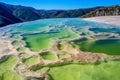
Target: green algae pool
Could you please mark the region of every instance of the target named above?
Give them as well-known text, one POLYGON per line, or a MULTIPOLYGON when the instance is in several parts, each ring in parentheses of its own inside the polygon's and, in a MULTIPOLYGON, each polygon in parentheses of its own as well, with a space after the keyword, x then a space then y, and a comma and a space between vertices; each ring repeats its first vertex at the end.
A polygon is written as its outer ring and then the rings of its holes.
POLYGON ((49 48, 51 43, 51 40, 54 39, 69 39, 76 38, 78 35, 70 30, 71 29, 65 28, 62 29, 62 30, 55 32, 41 33, 30 35, 25 35, 23 39, 24 40, 26 41, 26 47, 30 48, 30 50, 34 51, 38 51, 49 48))
POLYGON ((69 58, 71 56, 68 54, 59 54, 58 56, 60 59, 69 58))
POLYGON ((76 45, 77 44, 80 48, 80 50, 87 52, 99 53, 103 53, 111 55, 120 55, 120 39, 107 39, 101 40, 87 39, 83 40, 85 39, 81 40, 83 39, 74 41, 76 45))
MULTIPOLYGON (((97 33, 102 35, 104 33, 106 33, 110 35, 117 35, 117 38, 120 38, 120 30, 118 27, 114 28, 114 26, 99 23, 95 23, 75 18, 69 19, 62 18, 64 19, 46 19, 28 22, 15 24, 0 28, 0 40, 14 40, 13 43, 11 42, 14 47, 17 47, 17 51, 24 54, 21 54, 24 60, 23 59, 22 63, 28 65, 28 67, 39 64, 40 62, 40 57, 41 57, 45 60, 56 60, 56 55, 54 55, 50 49, 52 42, 52 40, 57 40, 59 41, 64 39, 69 41, 79 37, 92 37, 96 36, 97 33), (47 49, 51 52, 48 52, 41 55, 34 56, 26 55, 31 53, 25 51, 25 47, 29 48, 32 51, 38 53, 43 51, 47 49), (26 47, 21 46, 22 41, 26 43, 26 47), (17 41, 20 40, 21 42, 17 41)), ((43 67, 41 72, 45 70, 50 77, 50 80, 119 80, 120 78, 119 73, 120 75, 120 61, 109 61, 106 63, 102 63, 98 65, 88 64, 83 65, 81 64, 73 64, 75 63, 59 66, 61 64, 58 64, 58 66, 50 66, 43 67)), ((90 39, 92 40, 77 41, 73 43, 75 43, 74 48, 76 48, 79 46, 79 47, 82 51, 104 53, 112 55, 120 55, 120 41, 119 39, 109 40, 96 40, 90 39), (76 43, 78 46, 76 47, 76 43)), ((14 71, 14 67, 17 63, 19 59, 17 58, 19 57, 9 57, 0 63, 0 80, 21 80, 21 77, 14 71)), ((57 55, 59 59, 64 59, 69 57, 69 55, 65 55, 61 53, 61 55, 57 55)), ((63 50, 64 49, 64 45, 60 46, 58 46, 59 50, 63 50)), ((109 36, 105 36, 106 39, 109 36)), ((56 53, 58 52, 56 51, 52 51, 56 53)), ((41 64, 40 69, 42 66, 41 64)))
POLYGON ((50 76, 50 80, 119 80, 120 78, 119 73, 120 75, 120 62, 118 61, 109 61, 106 63, 102 63, 98 65, 88 64, 83 64, 85 65, 79 64, 69 64, 61 66, 55 66, 42 68, 41 71, 47 71, 48 75, 50 76))
POLYGON ((56 60, 56 57, 54 53, 50 52, 42 52, 44 53, 40 53, 40 55, 43 59, 48 60, 54 60, 52 61, 56 60))
MULTIPOLYGON (((67 39, 65 40, 74 39, 80 37, 95 37, 97 33, 98 34, 101 34, 99 35, 103 37, 105 38, 109 37, 113 35, 113 39, 115 35, 116 38, 120 38, 119 31, 120 33, 120 28, 112 25, 110 25, 99 23, 91 22, 80 19, 74 18, 62 18, 60 19, 47 19, 39 20, 28 22, 16 24, 8 26, 4 28, 0 29, 0 32, 5 31, 6 34, 11 34, 10 37, 10 38, 15 39, 22 39, 26 44, 25 48, 26 47, 30 49, 30 50, 34 52, 38 52, 49 48, 50 46, 51 48, 52 40, 56 40, 67 39), (106 34, 104 37, 103 34, 103 33, 107 33, 106 34)), ((115 55, 118 54, 119 56, 119 51, 118 51, 114 48, 111 47, 110 50, 105 51, 105 48, 104 50, 100 50, 104 48, 97 46, 98 43, 97 42, 95 46, 99 47, 97 48, 102 48, 98 51, 95 47, 96 50, 92 49, 93 46, 90 48, 89 49, 85 46, 87 43, 85 45, 81 46, 81 49, 84 51, 98 52, 102 53, 104 52, 108 52, 105 54, 113 54, 113 51, 115 55)), ((21 43, 17 41, 12 43, 13 45, 18 47, 20 44, 21 43)), ((108 45, 115 45, 119 50, 119 45, 115 43, 116 44, 113 43, 108 45)), ((101 44, 105 45, 104 42, 104 41, 102 41, 103 43, 101 44)), ((92 45, 88 45, 89 48, 92 45)), ((8 35, 3 35, 6 36, 10 36, 8 35)), ((96 38, 100 38, 99 36, 96 38)), ((106 46, 108 46, 107 43, 106 46)))
POLYGON ((40 60, 38 56, 31 56, 33 57, 29 57, 24 60, 23 63, 29 66, 30 66, 40 63, 40 60))
POLYGON ((21 46, 21 42, 19 41, 14 41, 13 40, 12 45, 17 47, 20 46, 21 46))
POLYGON ((9 56, 9 57, 1 61, 0 62, 0 80, 22 80, 22 78, 16 73, 15 72, 13 69, 15 65, 16 65, 18 61, 18 57, 13 56, 9 56))

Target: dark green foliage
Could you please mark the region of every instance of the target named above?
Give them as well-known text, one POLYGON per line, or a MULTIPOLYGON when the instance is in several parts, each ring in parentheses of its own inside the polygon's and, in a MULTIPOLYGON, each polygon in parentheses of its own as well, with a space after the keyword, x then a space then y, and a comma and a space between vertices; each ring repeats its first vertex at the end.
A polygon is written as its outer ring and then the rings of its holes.
POLYGON ((20 7, 16 8, 13 12, 13 15, 17 17, 18 18, 23 21, 27 21, 36 20, 40 18, 39 14, 38 14, 34 11, 35 10, 29 7, 18 6, 20 7))

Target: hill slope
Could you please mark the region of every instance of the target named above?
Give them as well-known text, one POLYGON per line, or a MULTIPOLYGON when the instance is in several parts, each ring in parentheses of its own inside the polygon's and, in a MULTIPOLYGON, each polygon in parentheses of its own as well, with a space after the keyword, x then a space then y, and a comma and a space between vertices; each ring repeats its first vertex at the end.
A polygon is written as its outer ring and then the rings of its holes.
POLYGON ((89 17, 102 16, 116 16, 120 15, 120 6, 112 6, 110 7, 105 7, 98 9, 94 10, 96 11, 91 11, 91 12, 86 14, 82 16, 79 17, 85 18, 89 17))
POLYGON ((0 3, 0 27, 10 24, 12 24, 20 22, 31 21, 40 19, 49 18, 73 18, 80 17, 84 18, 88 17, 103 16, 120 15, 120 6, 104 7, 100 7, 86 8, 82 9, 66 10, 38 10, 31 7, 22 6, 18 5, 11 5, 3 3, 0 3))
POLYGON ((8 6, 4 4, 0 3, 0 26, 5 26, 6 24, 10 24, 20 22, 22 21, 17 18, 12 14, 11 13, 11 8, 8 6), (9 8, 8 9, 8 7, 9 7, 9 8))
POLYGON ((20 22, 29 21, 40 19, 49 18, 73 18, 81 16, 86 14, 87 13, 88 13, 97 9, 101 7, 88 8, 84 9, 65 10, 39 10, 29 7, 17 5, 18 6, 6 4, 4 3, 0 3, 0 27, 10 24, 16 23, 20 22))

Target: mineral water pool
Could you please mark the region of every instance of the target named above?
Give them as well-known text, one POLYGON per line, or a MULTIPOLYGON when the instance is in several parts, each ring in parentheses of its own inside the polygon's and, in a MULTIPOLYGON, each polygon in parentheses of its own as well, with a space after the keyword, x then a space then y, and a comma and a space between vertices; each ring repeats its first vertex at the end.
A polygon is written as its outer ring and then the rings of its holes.
MULTIPOLYGON (((65 39, 66 40, 75 39, 81 37, 91 37, 91 38, 95 37, 96 39, 91 40, 87 40, 83 41, 78 40, 75 44, 79 45, 80 49, 83 51, 87 52, 104 53, 111 55, 120 55, 120 28, 112 25, 103 24, 99 23, 91 22, 76 18, 63 18, 59 19, 45 19, 28 22, 21 23, 8 26, 4 28, 2 28, 1 27, 0 32, 2 31, 5 32, 4 36, 9 36, 10 33, 10 38, 17 39, 20 35, 22 38, 22 42, 23 40, 26 44, 25 47, 29 48, 31 51, 36 52, 44 50, 50 48, 51 44, 52 44, 52 40, 61 40, 65 39), (113 38, 116 37, 117 39, 110 39, 102 40, 100 39, 99 41, 100 36, 103 36, 103 38, 106 38, 110 36, 111 35, 113 35, 113 38), (100 34, 97 36, 96 38, 96 34, 100 34)), ((21 45, 20 42, 16 41, 13 41, 12 45, 16 46, 21 45)))
MULTIPOLYGON (((45 61, 56 61, 56 60, 69 57, 71 55, 66 55, 66 53, 62 54, 62 48, 58 49, 58 51, 54 51, 50 48, 53 40, 59 41, 63 40, 69 43, 71 40, 73 44, 82 51, 86 52, 99 53, 104 53, 110 55, 120 55, 120 28, 112 25, 103 24, 99 23, 91 22, 76 18, 63 18, 59 19, 45 19, 27 22, 10 25, 6 26, 7 27, 0 28, 0 40, 5 41, 11 41, 10 44, 14 47, 9 49, 16 49, 20 55, 23 59, 21 62, 24 65, 31 67, 38 65, 42 60, 45 61), (32 52, 36 54, 34 55, 28 55, 32 52), (61 52, 61 54, 57 54, 57 52, 61 52)), ((120 78, 119 73, 120 75, 120 61, 117 61, 109 60, 106 62, 102 62, 101 61, 99 65, 91 64, 87 64, 73 63, 64 65, 58 64, 59 65, 53 64, 52 64, 45 66, 44 64, 44 67, 40 66, 39 67, 43 67, 35 71, 39 72, 46 71, 46 72, 50 78, 50 80, 119 80, 120 78)), ((17 72, 12 69, 15 69, 16 65, 17 65, 20 58, 17 56, 11 56, 6 59, 0 60, 0 80, 22 80, 20 75, 16 73, 17 72)), ((4 46, 0 45, 3 47, 7 45, 7 43, 6 42, 4 46)), ((19 67, 17 68, 22 68, 18 65, 19 67)), ((3 53, 2 50, 0 53, 3 53)), ((71 46, 72 48, 72 43, 71 46)), ((5 49, 6 50, 7 46, 5 49)))
POLYGON ((98 65, 88 64, 82 64, 84 65, 77 63, 79 64, 73 64, 75 63, 64 65, 58 66, 56 65, 44 67, 39 70, 38 69, 38 73, 40 71, 47 71, 48 74, 50 78, 50 80, 89 80, 87 79, 92 80, 118 80, 120 78, 119 73, 120 75, 120 62, 118 61, 107 61, 109 62, 105 63, 104 62, 98 65))
POLYGON ((76 44, 79 46, 80 50, 87 52, 99 53, 103 53, 111 55, 120 55, 120 39, 107 39, 99 40, 89 39, 85 39, 83 40, 76 40, 75 43, 76 44))

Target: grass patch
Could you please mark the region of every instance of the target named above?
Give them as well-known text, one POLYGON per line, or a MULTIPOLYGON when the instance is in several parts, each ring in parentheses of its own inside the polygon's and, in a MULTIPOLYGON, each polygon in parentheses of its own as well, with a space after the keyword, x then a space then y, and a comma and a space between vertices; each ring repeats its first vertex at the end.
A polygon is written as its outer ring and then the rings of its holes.
POLYGON ((40 53, 40 57, 41 55, 43 59, 48 60, 56 60, 56 58, 55 54, 54 54, 51 52, 42 52, 44 53, 40 53))

